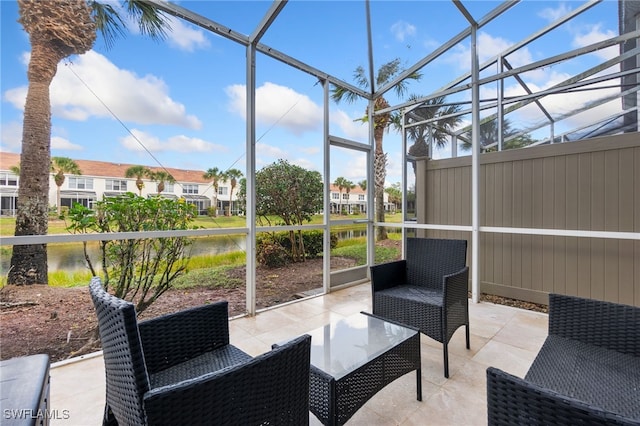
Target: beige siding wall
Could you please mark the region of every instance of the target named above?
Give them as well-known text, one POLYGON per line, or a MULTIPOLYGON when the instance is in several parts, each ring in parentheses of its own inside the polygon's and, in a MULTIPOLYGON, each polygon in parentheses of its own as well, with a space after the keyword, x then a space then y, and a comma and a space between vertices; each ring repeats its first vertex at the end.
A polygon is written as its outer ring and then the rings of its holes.
MULTIPOLYGON (((618 136, 481 155, 480 202, 480 223, 484 226, 626 232, 640 233, 640 134, 635 133, 618 136)), ((481 291, 546 304, 548 292, 576 295, 640 306, 640 240, 502 234, 481 232, 480 269, 481 291)), ((456 225, 471 225, 471 158, 425 161, 418 165, 416 190, 419 196, 417 206, 419 223, 456 225)), ((471 244, 471 233, 447 231, 425 231, 426 235, 445 238, 467 238, 471 244)))

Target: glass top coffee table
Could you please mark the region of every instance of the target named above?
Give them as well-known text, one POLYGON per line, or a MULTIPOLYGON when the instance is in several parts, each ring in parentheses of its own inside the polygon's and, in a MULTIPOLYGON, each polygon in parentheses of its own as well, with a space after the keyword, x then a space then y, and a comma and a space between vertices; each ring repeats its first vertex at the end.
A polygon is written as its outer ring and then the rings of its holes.
POLYGON ((367 401, 385 386, 405 374, 415 370, 417 375, 417 400, 422 401, 421 376, 420 339, 418 330, 386 321, 367 313, 361 313, 324 326, 308 333, 312 336, 310 390, 310 410, 324 425, 343 425, 367 401))

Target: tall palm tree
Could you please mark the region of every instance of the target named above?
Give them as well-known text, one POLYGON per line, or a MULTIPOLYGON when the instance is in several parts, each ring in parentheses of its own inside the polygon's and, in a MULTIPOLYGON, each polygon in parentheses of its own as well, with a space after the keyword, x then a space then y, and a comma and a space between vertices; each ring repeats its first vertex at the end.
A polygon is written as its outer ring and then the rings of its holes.
POLYGON ((61 187, 65 180, 65 173, 77 175, 81 175, 82 173, 77 163, 69 157, 51 157, 51 170, 54 174, 54 180, 57 187, 57 213, 59 217, 61 213, 61 187))
POLYGON ((363 181, 358 182, 358 186, 364 191, 366 191, 367 187, 367 181, 365 180, 361 180, 363 181))
POLYGON ((230 194, 228 212, 228 216, 231 216, 231 212, 232 200, 234 190, 237 185, 237 179, 239 179, 244 175, 241 171, 237 169, 228 169, 224 174, 226 179, 230 180, 230 194))
MULTIPOLYGON (((50 167, 51 111, 49 88, 60 61, 72 55, 79 55, 91 50, 96 39, 96 31, 100 31, 108 45, 119 35, 124 34, 125 23, 112 5, 99 3, 94 0, 60 0, 54 1, 18 0, 20 22, 30 37, 31 51, 27 74, 29 82, 24 111, 21 160, 20 186, 18 196, 15 236, 46 235, 48 230, 48 201, 50 167)), ((46 244, 14 246, 7 280, 8 284, 48 284, 46 244)), ((127 6, 125 10, 138 22, 141 33, 156 39, 163 39, 168 25, 167 19, 156 7, 134 0, 126 0, 127 6)))
POLYGON ((169 173, 163 170, 159 170, 157 171, 150 171, 148 175, 150 179, 157 183, 157 189, 158 195, 162 193, 165 189, 166 183, 174 183, 176 182, 173 176, 169 173))
MULTIPOLYGON (((502 124, 502 129, 503 139, 512 138, 503 144, 503 149, 511 149, 524 147, 534 142, 534 139, 527 133, 516 136, 521 131, 513 127, 511 121, 505 118, 502 124)), ((481 122, 480 127, 479 138, 481 149, 486 152, 493 151, 497 151, 497 146, 493 145, 498 143, 498 129, 497 118, 492 119, 487 121, 481 122)), ((467 150, 471 149, 471 143, 468 141, 464 141, 462 147, 467 150)))
POLYGON ((151 171, 148 167, 140 165, 136 165, 128 168, 125 172, 125 178, 136 178, 136 186, 139 191, 139 195, 142 196, 142 189, 144 188, 144 184, 143 177, 149 177, 151 171))
POLYGON ((212 205, 214 209, 214 216, 217 216, 217 199, 219 184, 220 181, 223 180, 224 174, 219 168, 215 167, 209 169, 203 174, 203 178, 206 179, 211 180, 213 189, 212 205))
MULTIPOLYGON (((460 110, 459 105, 445 105, 446 98, 442 96, 428 100, 419 107, 413 110, 405 116, 406 124, 409 124, 434 119, 437 121, 431 123, 413 126, 407 128, 407 137, 414 142, 407 152, 414 157, 425 157, 429 155, 429 146, 428 139, 430 137, 437 147, 444 147, 449 140, 452 132, 462 121, 461 117, 457 114, 460 110)), ((412 95, 408 98, 411 101, 419 99, 418 95, 412 95)))
POLYGON ((349 202, 349 197, 350 191, 356 187, 356 185, 352 182, 350 180, 346 180, 345 183, 345 188, 344 188, 347 195, 347 212, 350 213, 349 202))
POLYGON ((343 177, 337 177, 333 184, 338 187, 339 191, 339 214, 342 214, 342 192, 345 188, 346 184, 346 179, 343 177))
MULTIPOLYGON (((374 168, 375 208, 376 221, 385 222, 384 199, 384 187, 386 176, 387 157, 383 149, 383 135, 397 120, 391 112, 374 116, 374 137, 375 145, 374 168)), ((400 59, 396 58, 380 67, 375 78, 375 86, 368 80, 366 70, 361 66, 355 69, 354 76, 357 84, 364 89, 370 89, 371 93, 392 80, 405 70, 401 67, 400 59)), ((332 88, 332 98, 337 104, 344 98, 349 102, 353 102, 358 99, 358 95, 342 87, 336 86, 332 88)), ((394 86, 393 90, 398 97, 403 97, 406 93, 409 80, 420 80, 422 76, 420 72, 415 72, 394 86)), ((374 112, 384 109, 390 106, 388 102, 384 97, 380 96, 374 100, 374 112)), ((383 240, 387 238, 386 228, 382 227, 377 227, 377 240, 383 240)), ((366 117, 361 120, 366 122, 366 117)))

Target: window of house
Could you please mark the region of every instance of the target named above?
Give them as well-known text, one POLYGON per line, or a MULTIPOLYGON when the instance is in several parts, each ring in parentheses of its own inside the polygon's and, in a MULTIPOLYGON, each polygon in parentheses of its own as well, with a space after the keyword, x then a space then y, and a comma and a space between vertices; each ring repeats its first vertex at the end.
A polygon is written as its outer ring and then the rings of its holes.
POLYGON ((185 194, 198 194, 198 185, 196 184, 184 184, 182 188, 182 193, 185 194))
POLYGON ((218 195, 227 195, 228 193, 228 187, 218 187, 218 195))
POLYGON ((126 191, 127 189, 127 181, 125 180, 119 180, 107 179, 105 185, 106 190, 117 191, 126 191))
POLYGON ((365 199, 365 195, 363 194, 359 194, 358 196, 358 200, 360 201, 364 201, 365 199))
POLYGON ((75 189, 86 190, 84 189, 93 190, 93 178, 73 177, 68 177, 68 184, 70 189, 75 189))
POLYGON ((173 193, 174 191, 174 185, 173 183, 165 182, 165 185, 163 193, 173 193))
POLYGON ((348 200, 349 198, 349 194, 347 193, 343 193, 342 196, 343 200, 348 200))
POLYGON ((0 186, 17 186, 18 184, 18 177, 15 175, 11 173, 0 173, 0 186))
POLYGON ((332 193, 331 195, 332 199, 337 200, 339 200, 339 194, 337 193, 332 193))

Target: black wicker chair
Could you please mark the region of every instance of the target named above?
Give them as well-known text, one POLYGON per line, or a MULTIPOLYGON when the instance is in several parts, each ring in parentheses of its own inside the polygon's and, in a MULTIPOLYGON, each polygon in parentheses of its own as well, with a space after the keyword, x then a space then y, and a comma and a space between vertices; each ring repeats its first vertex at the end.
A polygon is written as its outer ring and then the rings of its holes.
POLYGON ((444 376, 449 378, 448 357, 448 343, 456 330, 461 326, 466 327, 466 348, 470 349, 468 302, 468 269, 466 262, 467 240, 453 240, 418 238, 408 238, 406 244, 406 259, 373 266, 371 268, 371 279, 373 295, 373 314, 417 328, 423 333, 443 344, 444 362, 444 376))
POLYGON ((206 425, 309 424, 309 410, 310 335, 301 336, 275 349, 254 358, 229 343, 228 307, 225 301, 187 310, 138 323, 133 304, 114 297, 105 291, 98 277, 91 280, 90 292, 97 314, 106 373, 106 403, 103 425, 206 425))
POLYGON ((549 334, 524 379, 512 375, 493 367, 487 368, 487 404, 489 425, 511 425, 516 424, 539 425, 559 424, 574 425, 640 425, 640 308, 631 306, 576 297, 550 294, 549 303, 549 334))

